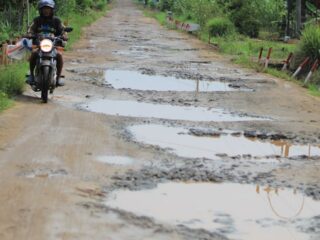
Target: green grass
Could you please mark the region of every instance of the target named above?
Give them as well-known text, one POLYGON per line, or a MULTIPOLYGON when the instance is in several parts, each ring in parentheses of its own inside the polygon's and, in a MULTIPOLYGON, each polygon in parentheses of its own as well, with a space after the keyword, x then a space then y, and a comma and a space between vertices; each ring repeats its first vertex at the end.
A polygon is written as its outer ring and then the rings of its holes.
POLYGON ((17 63, 19 64, 14 64, 6 66, 0 66, 0 112, 8 108, 13 105, 13 101, 9 98, 17 94, 21 94, 25 88, 25 75, 27 71, 28 67, 28 63, 17 63))
POLYGON ((12 106, 13 105, 13 101, 4 93, 0 91, 0 112, 1 112, 6 109, 12 106))
POLYGON ((151 10, 146 8, 145 10, 144 8, 143 14, 144 12, 144 16, 154 18, 162 25, 166 25, 166 13, 164 12, 157 11, 151 10))
POLYGON ((244 37, 238 36, 228 36, 230 37, 216 38, 211 38, 211 42, 219 46, 220 52, 237 56, 258 57, 260 49, 262 48, 264 49, 263 53, 263 57, 266 57, 269 48, 273 48, 272 49, 271 59, 284 60, 288 57, 289 53, 295 51, 296 45, 292 44, 288 44, 280 42, 252 39, 244 37))
POLYGON ((320 97, 320 87, 314 84, 310 84, 309 83, 308 88, 310 95, 320 97))
POLYGON ((20 62, 18 63, 0 67, 0 92, 4 93, 9 97, 13 96, 14 95, 20 94, 24 91, 25 85, 25 75, 27 71, 28 67, 28 63, 24 62, 20 62))

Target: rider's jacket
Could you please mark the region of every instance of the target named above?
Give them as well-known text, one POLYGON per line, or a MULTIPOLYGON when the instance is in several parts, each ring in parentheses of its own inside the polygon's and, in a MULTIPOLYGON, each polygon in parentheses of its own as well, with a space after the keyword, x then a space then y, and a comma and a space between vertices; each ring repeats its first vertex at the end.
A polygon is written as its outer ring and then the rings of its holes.
POLYGON ((34 18, 33 22, 29 28, 28 31, 28 33, 33 34, 40 34, 38 33, 47 34, 52 34, 56 36, 59 36, 63 34, 64 27, 61 21, 58 17, 52 17, 46 18, 48 17, 37 16, 39 17, 34 18))

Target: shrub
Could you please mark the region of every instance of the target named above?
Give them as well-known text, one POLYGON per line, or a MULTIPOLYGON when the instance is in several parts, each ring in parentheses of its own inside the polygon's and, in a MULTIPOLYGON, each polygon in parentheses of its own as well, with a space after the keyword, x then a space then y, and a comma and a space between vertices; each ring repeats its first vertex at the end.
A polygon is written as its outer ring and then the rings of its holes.
POLYGON ((160 0, 158 4, 158 6, 161 11, 172 10, 174 4, 174 0, 160 0))
POLYGON ((248 36, 252 38, 257 38, 259 34, 260 23, 257 20, 253 19, 246 19, 240 24, 239 28, 239 32, 248 36))
POLYGON ((76 5, 76 7, 81 11, 85 11, 87 9, 92 7, 93 3, 93 1, 91 0, 76 0, 77 7, 76 5))
POLYGON ((107 1, 106 0, 101 0, 96 2, 94 7, 96 7, 94 8, 101 11, 106 7, 107 1))
POLYGON ((312 24, 312 25, 307 26, 304 30, 302 34, 301 40, 299 46, 299 47, 305 55, 305 56, 309 56, 315 59, 320 57, 319 49, 320 51, 320 27, 312 24))
POLYGON ((76 0, 67 0, 69 1, 61 0, 56 0, 56 14, 61 17, 62 16, 69 16, 69 14, 73 12, 76 8, 76 0))
POLYGON ((246 0, 236 0, 238 1, 233 1, 233 2, 230 8, 230 16, 235 25, 239 32, 246 35, 250 37, 258 37, 259 33, 260 24, 258 18, 259 20, 259 14, 255 5, 254 6, 254 1, 246 0))
MULTIPOLYGON (((297 49, 294 53, 294 58, 292 63, 291 66, 292 69, 296 69, 301 62, 307 57, 309 57, 313 60, 319 58, 320 58, 320 52, 319 54, 320 46, 320 27, 312 24, 307 26, 306 27, 302 33, 301 41, 298 45, 297 49)), ((309 64, 310 66, 311 64, 311 60, 309 64)))
POLYGON ((214 18, 208 21, 207 26, 210 36, 224 36, 229 34, 233 32, 234 30, 234 26, 232 22, 229 19, 221 17, 216 17, 218 18, 214 18))

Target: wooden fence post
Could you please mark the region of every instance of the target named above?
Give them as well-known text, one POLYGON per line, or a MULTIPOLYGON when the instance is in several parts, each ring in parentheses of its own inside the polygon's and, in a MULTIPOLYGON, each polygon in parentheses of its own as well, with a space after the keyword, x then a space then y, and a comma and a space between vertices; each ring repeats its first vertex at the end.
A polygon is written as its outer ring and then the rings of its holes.
POLYGON ((284 62, 284 64, 282 70, 283 71, 285 71, 287 68, 290 62, 293 55, 293 53, 291 52, 288 57, 284 62))
POLYGON ((262 56, 263 51, 263 47, 261 47, 260 50, 258 59, 258 63, 260 63, 262 56))
POLYGON ((272 51, 272 47, 270 48, 269 49, 265 63, 265 67, 263 68, 267 69, 269 64, 270 59, 272 51))
POLYGON ((6 43, 2 45, 2 63, 3 65, 7 65, 7 44, 6 43))

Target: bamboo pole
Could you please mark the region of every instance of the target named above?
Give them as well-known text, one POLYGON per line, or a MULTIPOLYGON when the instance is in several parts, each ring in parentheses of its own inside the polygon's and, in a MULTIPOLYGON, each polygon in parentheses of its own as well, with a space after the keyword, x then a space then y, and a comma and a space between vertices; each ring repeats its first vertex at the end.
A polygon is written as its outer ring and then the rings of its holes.
POLYGON ((293 78, 296 77, 303 68, 309 61, 309 57, 306 57, 304 60, 299 66, 292 76, 293 78))
POLYGON ((317 69, 319 64, 319 60, 317 59, 316 59, 313 65, 312 66, 312 67, 306 78, 304 82, 304 86, 307 84, 310 79, 312 75, 316 70, 317 69))

